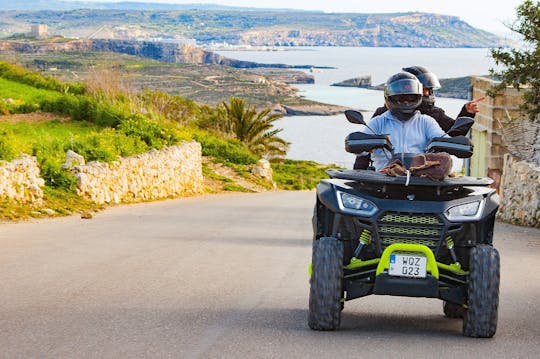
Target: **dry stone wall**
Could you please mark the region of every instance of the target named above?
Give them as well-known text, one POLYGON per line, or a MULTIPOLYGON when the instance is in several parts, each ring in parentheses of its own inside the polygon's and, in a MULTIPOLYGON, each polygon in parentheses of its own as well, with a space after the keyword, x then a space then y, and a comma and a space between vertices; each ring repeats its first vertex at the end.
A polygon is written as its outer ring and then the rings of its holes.
POLYGON ((500 193, 501 197, 500 206, 498 213, 498 217, 505 221, 520 225, 540 228, 540 167, 530 162, 520 161, 515 158, 512 155, 508 154, 504 156, 504 167, 500 193))
POLYGON ((0 161, 0 198, 8 198, 24 204, 33 204, 38 205, 42 203, 43 195, 44 180, 40 176, 40 170, 36 158, 22 153, 19 158, 10 162, 4 161, 0 161))
POLYGON ((203 187, 201 144, 194 142, 185 142, 180 145, 167 147, 159 151, 153 150, 140 155, 124 158, 111 164, 105 163, 93 162, 73 167, 72 171, 78 179, 78 194, 98 203, 113 203, 142 201, 202 193, 203 187))

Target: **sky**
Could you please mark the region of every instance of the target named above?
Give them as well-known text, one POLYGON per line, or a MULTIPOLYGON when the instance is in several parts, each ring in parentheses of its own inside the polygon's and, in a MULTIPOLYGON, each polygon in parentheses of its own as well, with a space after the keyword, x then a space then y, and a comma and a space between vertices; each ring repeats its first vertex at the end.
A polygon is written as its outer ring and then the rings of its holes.
POLYGON ((319 10, 327 12, 383 13, 417 11, 457 16, 474 27, 501 35, 511 33, 504 24, 511 24, 515 17, 515 8, 524 0, 293 0, 205 0, 201 1, 191 0, 84 0, 88 1, 104 1, 109 2, 128 1, 187 4, 200 3, 209 3, 233 6, 271 8, 285 8, 311 10, 319 10))

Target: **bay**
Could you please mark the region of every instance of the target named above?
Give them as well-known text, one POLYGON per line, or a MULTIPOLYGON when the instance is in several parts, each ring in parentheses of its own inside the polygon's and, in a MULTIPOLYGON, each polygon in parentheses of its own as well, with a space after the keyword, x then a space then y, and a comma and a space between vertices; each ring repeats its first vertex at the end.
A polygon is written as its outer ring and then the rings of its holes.
MULTIPOLYGON (((293 85, 299 89, 299 94, 310 100, 345 106, 354 109, 361 110, 365 118, 369 119, 376 108, 383 105, 384 100, 382 91, 354 88, 335 87, 330 85, 353 77, 371 75, 373 84, 384 83, 388 77, 406 67, 416 65, 422 65, 434 72, 440 78, 447 78, 474 75, 480 76, 488 74, 490 68, 495 66, 493 61, 489 56, 489 49, 479 48, 436 49, 432 48, 378 48, 356 47, 303 47, 299 48, 289 48, 279 51, 218 51, 221 55, 241 60, 269 63, 281 63, 293 65, 307 65, 333 67, 333 69, 313 69, 311 73, 315 79, 315 84, 293 85)), ((351 169, 355 156, 344 151, 344 138, 351 132, 358 130, 358 125, 350 124, 342 114, 333 116, 296 116, 286 117, 276 122, 276 127, 284 129, 279 136, 291 143, 287 158, 301 160, 312 160, 320 163, 333 164, 351 169)), ((464 104, 464 100, 438 97, 437 105, 443 108, 448 115, 455 118, 464 104)))

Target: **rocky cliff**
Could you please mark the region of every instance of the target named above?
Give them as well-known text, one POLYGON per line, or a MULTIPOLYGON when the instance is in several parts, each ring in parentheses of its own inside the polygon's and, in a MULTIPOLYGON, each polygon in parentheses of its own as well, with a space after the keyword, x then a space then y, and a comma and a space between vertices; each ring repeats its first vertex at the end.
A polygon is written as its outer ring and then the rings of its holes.
POLYGON ((371 76, 367 75, 368 76, 361 76, 345 80, 337 83, 334 83, 330 86, 347 87, 371 87, 371 76))
MULTIPOLYGON (((69 40, 57 38, 47 41, 4 40, 0 42, 0 51, 14 51, 24 53, 65 52, 77 52, 92 51, 113 52, 127 54, 172 63, 203 64, 223 65, 238 68, 252 69, 253 68, 278 68, 287 69, 314 68, 310 65, 265 64, 228 58, 194 45, 152 41, 123 40, 111 39, 83 39, 69 40)), ((301 82, 308 81, 304 78, 301 82)))

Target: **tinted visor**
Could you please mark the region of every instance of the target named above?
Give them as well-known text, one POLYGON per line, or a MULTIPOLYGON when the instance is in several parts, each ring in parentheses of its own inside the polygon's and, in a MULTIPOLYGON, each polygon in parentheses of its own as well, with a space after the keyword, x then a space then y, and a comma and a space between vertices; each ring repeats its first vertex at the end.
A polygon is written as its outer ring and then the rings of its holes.
POLYGON ((405 94, 422 95, 422 84, 415 79, 400 79, 402 80, 395 81, 390 83, 385 86, 385 95, 388 96, 400 95, 405 94))
POLYGON ((402 94, 400 95, 395 95, 391 97, 392 101, 397 104, 402 104, 415 103, 419 101, 420 97, 420 95, 414 94, 402 94))

